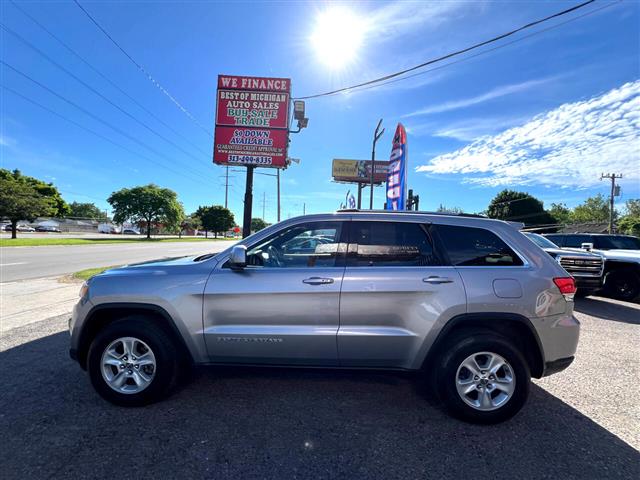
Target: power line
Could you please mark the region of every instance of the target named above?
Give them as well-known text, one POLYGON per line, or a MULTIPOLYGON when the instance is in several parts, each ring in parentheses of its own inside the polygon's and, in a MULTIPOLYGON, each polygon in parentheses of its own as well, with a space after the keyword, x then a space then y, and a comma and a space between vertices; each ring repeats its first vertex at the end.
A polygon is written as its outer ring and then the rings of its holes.
POLYGON ((165 88, 139 63, 122 47, 118 43, 77 0, 74 0, 75 3, 105 36, 147 77, 147 79, 155 86, 166 96, 173 102, 176 107, 181 111, 201 129, 209 136, 213 139, 213 136, 209 130, 205 127, 165 88))
POLYGON ((371 80, 354 85, 330 91, 306 96, 298 97, 295 99, 302 100, 309 99, 332 95, 385 81, 422 68, 429 65, 451 58, 511 36, 519 32, 533 27, 540 24, 567 14, 577 10, 595 2, 595 0, 589 0, 564 10, 540 19, 534 21, 517 28, 484 41, 474 44, 470 46, 424 62, 409 68, 399 71, 371 80))
MULTIPOLYGON (((71 105, 97 121, 108 127, 125 137, 159 156, 159 157, 164 158, 171 162, 174 160, 162 154, 138 139, 128 134, 122 130, 116 127, 70 100, 38 81, 21 71, 0 59, 0 64, 1 64, 12 70, 16 73, 34 83, 58 98, 71 105)), ((201 180, 197 175, 193 174, 196 179, 201 180)))
POLYGON ((427 69, 422 71, 384 82, 378 83, 360 88, 354 88, 354 92, 360 92, 374 88, 402 81, 419 76, 470 60, 477 57, 493 52, 547 32, 596 13, 621 2, 623 0, 616 0, 603 6, 556 24, 505 43, 494 47, 442 65, 427 69))
POLYGON ((78 53, 71 47, 43 25, 43 24, 26 11, 13 0, 10 0, 14 7, 16 8, 24 15, 37 25, 61 45, 68 51, 82 62, 94 72, 125 96, 132 102, 158 122, 203 154, 208 156, 210 154, 196 145, 152 112, 130 95, 117 84, 95 67, 78 53))
MULTIPOLYGON (((30 103, 74 125, 79 128, 88 132, 124 150, 149 162, 164 168, 176 174, 184 176, 184 173, 180 171, 159 163, 150 158, 123 145, 77 122, 51 109, 28 97, 5 85, 0 84, 0 87, 30 103)), ((210 185, 199 179, 198 181, 210 188, 210 185)), ((190 178, 184 177, 189 180, 194 181, 190 178)), ((81 194, 90 198, 94 198, 83 194, 81 194)))
POLYGON ((52 58, 32 44, 23 37, 0 22, 0 27, 13 36, 29 48, 33 50, 58 68, 81 84, 96 95, 133 120, 161 139, 173 146, 185 154, 198 161, 201 159, 199 159, 159 133, 144 122, 140 120, 105 96, 54 60, 52 58))

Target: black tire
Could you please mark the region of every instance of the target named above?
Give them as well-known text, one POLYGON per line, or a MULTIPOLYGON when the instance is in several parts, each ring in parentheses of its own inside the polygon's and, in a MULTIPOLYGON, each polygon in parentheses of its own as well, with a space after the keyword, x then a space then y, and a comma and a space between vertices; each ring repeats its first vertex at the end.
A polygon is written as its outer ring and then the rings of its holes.
POLYGON ((636 273, 630 270, 618 270, 609 273, 606 278, 604 291, 607 296, 624 301, 633 301, 640 293, 640 279, 636 273))
POLYGON ((490 424, 502 422, 509 419, 519 412, 528 399, 530 388, 530 370, 527 362, 516 346, 506 338, 486 330, 466 330, 455 334, 449 339, 438 362, 436 380, 439 398, 452 416, 471 423, 490 424), (460 364, 471 355, 480 352, 491 352, 502 356, 511 366, 515 380, 515 390, 505 404, 494 410, 486 411, 479 410, 467 404, 458 393, 456 386, 456 378, 460 364))
POLYGON ((91 344, 88 354, 87 368, 93 387, 103 398, 112 403, 120 406, 133 407, 143 406, 161 400, 167 395, 177 376, 179 360, 177 350, 174 343, 168 334, 161 328, 154 324, 152 320, 140 315, 134 315, 113 322, 99 332, 91 344), (123 337, 133 337, 140 340, 149 346, 155 357, 155 370, 150 384, 140 392, 134 393, 120 393, 109 386, 102 373, 101 359, 104 351, 112 342, 123 337))

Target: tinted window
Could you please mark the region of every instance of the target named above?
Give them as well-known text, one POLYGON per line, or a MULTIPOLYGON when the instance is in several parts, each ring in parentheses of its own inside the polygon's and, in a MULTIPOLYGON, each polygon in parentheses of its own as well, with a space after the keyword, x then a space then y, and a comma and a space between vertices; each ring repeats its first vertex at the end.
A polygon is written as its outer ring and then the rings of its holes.
POLYGON ((542 248, 553 249, 557 248, 557 245, 553 243, 553 242, 546 238, 541 235, 533 233, 524 233, 525 236, 531 240, 537 245, 542 248))
POLYGON ((351 225, 351 231, 348 258, 348 266, 432 266, 443 265, 434 252, 432 244, 425 228, 421 224, 396 222, 365 222, 353 221, 351 225))
POLYGON ((628 236, 602 235, 603 236, 594 236, 594 247, 600 249, 615 249, 636 250, 640 250, 640 238, 628 236))
POLYGON ((486 229, 466 227, 438 225, 437 231, 445 249, 448 254, 452 264, 456 266, 517 266, 522 265, 522 261, 509 246, 493 233, 486 229))
POLYGON ((581 248, 583 243, 592 243, 592 238, 587 235, 565 235, 564 238, 564 246, 571 248, 581 248))
POLYGON ((556 245, 562 247, 564 242, 564 240, 562 236, 561 235, 547 234, 543 236, 551 241, 556 245))
POLYGON ((334 267, 339 254, 339 248, 343 222, 312 222, 283 229, 259 243, 248 248, 247 255, 247 264, 256 267, 284 268, 309 267, 334 267))

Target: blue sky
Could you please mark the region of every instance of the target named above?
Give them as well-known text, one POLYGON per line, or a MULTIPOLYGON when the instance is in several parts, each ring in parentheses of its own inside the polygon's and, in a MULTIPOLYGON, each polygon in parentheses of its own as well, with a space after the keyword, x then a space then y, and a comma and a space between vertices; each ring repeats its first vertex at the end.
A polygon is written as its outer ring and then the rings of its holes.
MULTIPOLYGON (((307 212, 331 211, 338 207, 349 187, 330 181, 332 158, 368 159, 377 119, 383 118, 386 132, 378 144, 377 160, 388 158, 395 124, 402 121, 408 130, 409 185, 421 198, 421 209, 436 209, 440 203, 472 212, 482 211, 497 192, 505 187, 527 191, 546 202, 564 202, 573 207, 589 195, 608 192, 607 184, 598 180, 602 171, 624 172, 622 200, 640 197, 640 2, 622 1, 593 14, 488 53, 388 85, 307 101, 308 129, 292 137, 289 155, 302 160, 282 174, 282 213, 285 218, 307 212)), ((146 68, 207 130, 213 131, 216 77, 219 73, 292 78, 293 97, 312 94, 369 80, 485 39, 570 6, 578 2, 482 2, 92 2, 82 4, 136 60, 146 68), (360 47, 342 68, 324 63, 310 39, 321 14, 336 7, 351 12, 362 34, 360 47)), ((72 1, 20 2, 20 6, 163 122, 160 123, 68 52, 9 2, 1 1, 2 23, 29 41, 49 57, 169 141, 154 134, 1 29, 1 59, 116 127, 117 132, 4 67, 0 69, 1 84, 129 149, 125 150, 1 89, 1 166, 54 182, 68 201, 91 201, 106 209, 108 195, 119 188, 152 182, 176 190, 188 213, 202 204, 224 203, 223 168, 211 164, 212 138, 186 116, 111 44, 72 1)), ((253 216, 261 216, 264 192, 266 221, 276 221, 275 178, 256 174, 253 216)), ((241 220, 244 172, 232 172, 229 206, 241 220)), ((608 4, 602 0, 575 13, 527 32, 538 31, 608 4)), ((377 188, 375 205, 383 205, 383 188, 377 188)))

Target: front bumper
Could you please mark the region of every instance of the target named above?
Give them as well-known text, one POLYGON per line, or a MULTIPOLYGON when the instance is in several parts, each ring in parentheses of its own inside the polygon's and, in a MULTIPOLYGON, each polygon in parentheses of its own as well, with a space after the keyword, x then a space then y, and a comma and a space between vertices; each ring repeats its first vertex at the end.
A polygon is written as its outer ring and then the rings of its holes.
POLYGON ((579 290, 588 291, 596 291, 601 289, 603 284, 603 280, 601 276, 599 277, 574 276, 576 286, 579 290))

